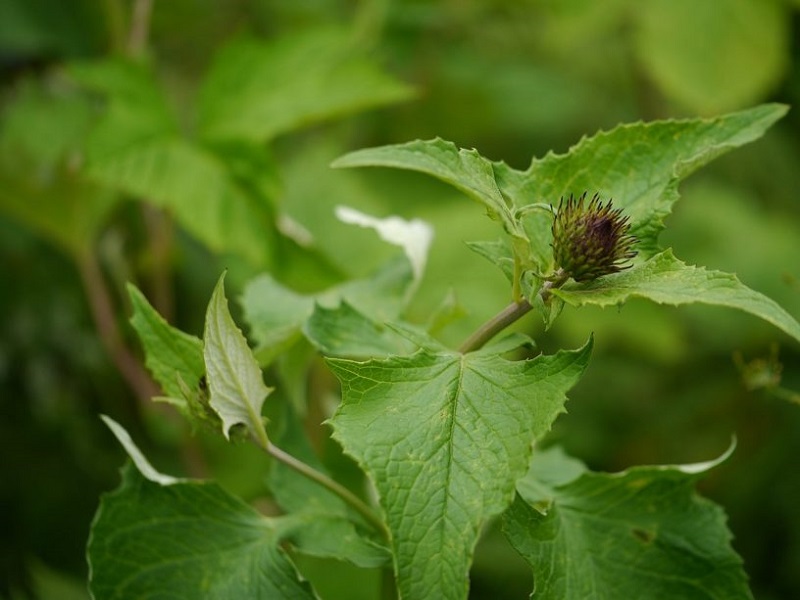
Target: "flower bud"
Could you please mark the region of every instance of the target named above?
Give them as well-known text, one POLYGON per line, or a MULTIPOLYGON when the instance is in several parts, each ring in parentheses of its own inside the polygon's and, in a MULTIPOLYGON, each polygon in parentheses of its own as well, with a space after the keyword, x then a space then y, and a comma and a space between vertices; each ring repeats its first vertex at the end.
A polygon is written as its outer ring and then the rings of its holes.
POLYGON ((627 217, 623 217, 621 209, 613 210, 611 200, 604 206, 597 193, 586 205, 586 192, 576 200, 570 195, 568 200, 561 199, 552 227, 554 259, 557 267, 566 275, 580 282, 589 281, 631 267, 624 263, 638 254, 632 249, 637 240, 634 236, 628 234, 630 227, 627 217))

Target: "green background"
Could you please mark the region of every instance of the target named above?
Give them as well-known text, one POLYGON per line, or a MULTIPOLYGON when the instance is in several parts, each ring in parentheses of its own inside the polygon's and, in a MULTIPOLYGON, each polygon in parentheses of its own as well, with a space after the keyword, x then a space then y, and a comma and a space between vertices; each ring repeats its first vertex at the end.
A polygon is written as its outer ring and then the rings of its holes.
MULTIPOLYGON (((91 264, 101 269, 123 348, 140 353, 127 319, 125 281, 134 281, 177 327, 199 336, 207 300, 222 269, 229 268, 228 297, 236 299, 249 278, 263 270, 302 293, 316 292, 348 276, 365 276, 393 253, 371 233, 336 223, 332 208, 342 203, 376 215, 426 219, 436 230, 427 271, 411 309, 411 318, 423 322, 452 288, 467 316, 440 331, 444 342, 455 344, 509 300, 502 274, 467 248, 464 242, 495 238, 498 233, 473 202, 442 184, 412 172, 328 169, 333 158, 357 148, 438 136, 524 170, 532 157, 566 150, 584 136, 629 121, 713 115, 769 101, 800 105, 798 3, 785 0, 646 0, 467 0, 463 1, 181 0, 154 2, 147 46, 140 53, 128 42, 132 10, 148 3, 113 0, 5 0, 0 6, 0 430, 3 460, 0 466, 0 594, 16 598, 86 598, 84 546, 100 494, 117 487, 123 453, 96 415, 107 413, 123 424, 162 472, 216 477, 225 488, 261 506, 266 468, 257 452, 200 434, 197 438, 168 409, 142 401, 113 361, 94 323, 89 299, 98 299, 91 264), (279 80, 288 100, 263 108, 257 74, 248 68, 246 47, 230 44, 243 36, 268 41, 306 35, 308 44, 284 47, 279 80), (130 179, 130 165, 109 160, 127 140, 142 141, 142 132, 154 132, 175 144, 148 149, 165 169, 160 179, 130 179), (200 196, 213 203, 234 188, 265 200, 255 220, 221 212, 203 221, 197 214, 200 196), (288 215, 314 235, 315 251, 301 251, 270 229, 275 214, 288 215), (136 54, 145 74, 86 60, 136 54), (331 55, 349 50, 370 64, 336 71, 331 55), (225 107, 250 93, 255 100, 250 114, 225 107), (168 192, 175 188, 198 196, 176 205, 168 192), (201 155, 173 140, 203 140, 201 155), (227 160, 217 180, 210 156, 227 160)), ((531 317, 520 325, 547 351, 580 346, 594 331, 595 355, 550 438, 595 469, 620 470, 636 464, 695 462, 718 456, 736 434, 736 453, 701 483, 701 492, 723 505, 757 599, 800 597, 800 410, 774 393, 749 389, 776 369, 771 347, 779 346, 783 389, 800 391, 800 352, 787 336, 747 315, 705 307, 670 308, 634 301, 620 309, 569 309, 548 333, 531 317), (743 381, 733 353, 762 366, 743 381)), ((762 139, 715 162, 687 180, 661 241, 685 261, 731 272, 800 318, 800 121, 794 109, 762 139)), ((493 527, 478 546, 470 591, 473 598, 525 598, 531 582, 525 565, 493 527)), ((332 599, 378 588, 374 573, 303 557, 300 567, 332 599)), ((351 468, 324 439, 312 439, 324 460, 346 474, 351 468)), ((312 390, 331 390, 329 376, 320 366, 309 385, 312 390)), ((325 413, 311 411, 306 420, 316 427, 325 413)))

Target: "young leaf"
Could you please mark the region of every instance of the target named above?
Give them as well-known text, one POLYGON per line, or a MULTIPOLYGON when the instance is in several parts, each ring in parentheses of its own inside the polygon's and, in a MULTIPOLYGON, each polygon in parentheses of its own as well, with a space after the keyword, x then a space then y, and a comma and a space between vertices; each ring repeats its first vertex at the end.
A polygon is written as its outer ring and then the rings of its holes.
POLYGON ((272 390, 264 384, 261 370, 243 334, 237 327, 230 314, 224 292, 224 273, 216 285, 207 309, 204 337, 204 357, 210 395, 210 405, 222 419, 223 433, 227 439, 232 426, 242 423, 259 444, 266 446, 267 440, 261 413, 264 401, 272 390))
POLYGON ((179 382, 181 379, 190 390, 196 388, 205 372, 203 357, 203 342, 198 338, 185 333, 169 325, 149 303, 142 293, 131 283, 127 287, 133 310, 130 322, 138 335, 144 349, 146 366, 167 395, 173 398, 183 398, 183 390, 179 382))
POLYGON ((628 270, 581 284, 571 282, 558 289, 553 289, 552 294, 572 305, 579 306, 589 304, 603 306, 619 304, 631 297, 642 297, 661 303, 676 305, 692 303, 702 303, 736 308, 764 319, 800 342, 800 324, 788 313, 775 302, 741 283, 734 275, 685 264, 673 256, 671 249, 665 251, 628 270))
POLYGON ((354 53, 352 43, 344 31, 318 29, 268 42, 251 39, 236 40, 220 51, 204 83, 200 98, 200 126, 204 139, 242 139, 262 143, 288 131, 327 119, 372 107, 404 100, 411 96, 411 88, 382 73, 371 61, 354 53))
POLYGON ((290 560, 280 546, 280 521, 266 518, 216 484, 196 482, 179 482, 165 487, 148 480, 129 464, 123 471, 123 481, 119 488, 103 498, 92 525, 88 547, 91 592, 94 598, 156 598, 160 597, 224 599, 235 598, 312 600, 315 596, 308 583, 301 582, 290 560))
POLYGON ((342 383, 343 401, 331 421, 335 438, 363 467, 376 486, 391 531, 394 560, 400 594, 406 600, 429 598, 461 599, 467 596, 468 574, 472 553, 482 525, 512 502, 514 484, 527 470, 533 440, 543 435, 563 408, 566 392, 576 382, 588 362, 589 344, 580 350, 539 357, 529 361, 511 362, 489 353, 460 354, 422 350, 411 356, 361 362, 330 358, 329 365, 342 383))
POLYGON ((639 467, 617 474, 591 473, 564 456, 547 452, 535 457, 529 474, 518 486, 519 494, 503 518, 503 529, 513 545, 531 565, 534 573, 535 597, 547 600, 641 598, 666 599, 728 600, 752 598, 740 559, 732 549, 722 509, 694 494, 694 486, 700 474, 718 462, 684 467, 639 467), (541 470, 533 466, 543 457, 550 465, 541 470), (538 475, 539 482, 530 481, 538 475))

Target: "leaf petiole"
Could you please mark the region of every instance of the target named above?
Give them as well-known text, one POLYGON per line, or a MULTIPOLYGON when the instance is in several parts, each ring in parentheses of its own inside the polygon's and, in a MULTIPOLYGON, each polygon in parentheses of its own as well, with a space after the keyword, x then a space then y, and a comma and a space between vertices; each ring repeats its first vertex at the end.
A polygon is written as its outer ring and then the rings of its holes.
POLYGON ((267 441, 265 445, 258 443, 269 455, 305 477, 317 483, 338 496, 347 504, 361 515, 364 520, 386 539, 389 540, 389 533, 385 524, 370 507, 349 490, 334 480, 276 446, 271 442, 267 441))

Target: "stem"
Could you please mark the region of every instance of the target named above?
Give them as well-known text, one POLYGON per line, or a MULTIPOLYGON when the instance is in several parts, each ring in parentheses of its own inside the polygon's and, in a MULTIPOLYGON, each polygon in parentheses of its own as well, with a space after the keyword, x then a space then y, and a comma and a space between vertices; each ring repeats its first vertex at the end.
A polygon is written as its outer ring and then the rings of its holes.
POLYGON ((141 400, 146 401, 158 394, 158 389, 140 363, 124 344, 115 316, 111 295, 106 284, 100 266, 90 250, 77 258, 77 262, 83 286, 89 302, 91 314, 102 344, 123 377, 141 400))
POLYGON ((309 479, 317 483, 338 496, 361 515, 374 529, 388 539, 389 533, 386 526, 373 510, 349 490, 334 480, 267 441, 265 446, 262 446, 269 455, 309 479))
POLYGON ((153 4, 153 0, 135 0, 133 5, 130 28, 127 46, 128 53, 133 57, 139 57, 143 54, 147 44, 147 40, 149 33, 150 21, 153 4))
POLYGON ((174 314, 174 297, 172 286, 173 225, 169 216, 150 204, 142 203, 142 213, 147 233, 147 240, 150 255, 148 263, 153 297, 153 305, 166 321, 171 321, 174 314))
POLYGON ((532 309, 532 305, 525 299, 512 303, 477 329, 459 348, 460 353, 466 353, 480 349, 485 344, 501 331, 519 319, 532 309))
MULTIPOLYGON (((501 331, 509 326, 530 311, 533 307, 527 300, 522 299, 512 303, 482 325, 471 335, 464 342, 459 348, 460 353, 466 353, 480 349, 490 340, 501 331)), ((570 277, 560 268, 547 280, 543 283, 538 293, 541 298, 542 302, 546 302, 551 294, 550 289, 561 287, 570 277)))

